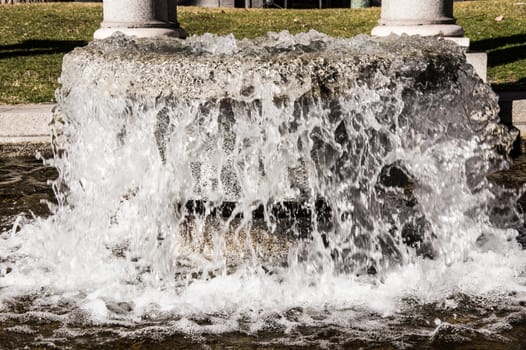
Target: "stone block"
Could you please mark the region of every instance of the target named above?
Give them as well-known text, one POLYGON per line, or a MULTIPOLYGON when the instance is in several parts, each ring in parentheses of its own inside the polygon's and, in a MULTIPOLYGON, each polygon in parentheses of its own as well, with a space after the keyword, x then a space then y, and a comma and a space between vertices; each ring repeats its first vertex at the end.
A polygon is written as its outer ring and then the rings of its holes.
POLYGON ((47 157, 51 157, 51 149, 50 145, 51 139, 51 131, 50 124, 52 117, 52 105, 23 105, 21 106, 0 106, 0 158, 11 157, 34 157, 37 151, 47 157))
POLYGON ((444 39, 454 42, 458 45, 464 48, 469 48, 470 43, 470 39, 467 37, 462 36, 458 37, 445 37, 444 39))
POLYGON ((468 63, 472 65, 475 71, 484 82, 488 81, 487 80, 487 55, 486 53, 478 52, 467 52, 466 55, 466 59, 468 63))
POLYGON ((49 124, 51 120, 51 105, 27 105, 22 107, 6 106, 0 106, 0 143, 40 142, 50 142, 50 129, 49 124))
POLYGON ((189 199, 236 202, 241 196, 286 201, 311 199, 318 180, 330 169, 339 175, 329 177, 335 183, 358 178, 366 184, 388 164, 378 163, 399 136, 391 134, 398 124, 415 131, 415 135, 403 135, 402 140, 418 147, 432 135, 461 135, 468 138, 474 133, 492 133, 478 136, 481 140, 494 137, 496 124, 497 97, 466 65, 463 49, 446 41, 420 37, 333 39, 315 32, 293 36, 285 32, 250 41, 237 41, 232 37, 204 36, 183 41, 175 39, 132 39, 117 35, 106 41, 96 41, 65 56, 61 78, 62 84, 57 99, 65 120, 73 127, 70 131, 80 144, 95 137, 113 142, 101 147, 111 154, 148 154, 148 163, 156 162, 185 173, 183 185, 189 199), (346 155, 364 153, 372 159, 353 159, 352 165, 346 155), (452 91, 451 84, 464 87, 462 91, 452 91), (350 132, 356 133, 352 140, 347 139, 350 132), (465 121, 475 115, 477 120, 465 121))
POLYGON ((526 134, 526 92, 500 92, 499 95, 500 116, 503 123, 509 126, 514 126, 519 130, 522 137, 526 134))

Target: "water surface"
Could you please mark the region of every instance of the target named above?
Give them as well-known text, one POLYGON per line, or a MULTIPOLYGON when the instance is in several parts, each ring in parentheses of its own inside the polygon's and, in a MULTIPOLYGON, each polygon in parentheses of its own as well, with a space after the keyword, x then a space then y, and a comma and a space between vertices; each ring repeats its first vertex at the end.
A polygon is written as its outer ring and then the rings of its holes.
MULTIPOLYGON (((250 322, 244 325, 240 319, 239 331, 223 331, 208 327, 222 319, 226 323, 231 322, 223 314, 208 314, 191 320, 202 329, 188 332, 179 316, 156 314, 154 319, 129 320, 119 319, 97 323, 67 300, 57 300, 56 304, 43 305, 37 301, 46 293, 46 289, 23 297, 14 297, 3 303, 0 314, 0 343, 4 349, 33 348, 120 349, 206 349, 244 348, 257 349, 297 349, 322 348, 363 349, 442 349, 446 348, 465 349, 524 349, 526 345, 526 298, 506 293, 484 297, 455 294, 439 303, 407 299, 396 313, 387 315, 357 310, 339 310, 339 316, 332 322, 327 322, 327 318, 336 316, 319 310, 312 312, 299 308, 293 308, 278 315, 266 315, 271 322, 264 330, 250 331, 250 322)), ((42 161, 29 158, 2 159, 0 164, 1 222, 1 231, 10 230, 18 216, 30 221, 34 216, 45 217, 51 214, 45 202, 56 203, 50 182, 59 175, 53 167, 43 165, 42 161)), ((511 169, 494 174, 491 180, 509 188, 521 188, 526 182, 526 156, 522 155, 514 159, 511 169)), ((118 314, 125 314, 130 307, 124 303, 112 306, 118 314)))

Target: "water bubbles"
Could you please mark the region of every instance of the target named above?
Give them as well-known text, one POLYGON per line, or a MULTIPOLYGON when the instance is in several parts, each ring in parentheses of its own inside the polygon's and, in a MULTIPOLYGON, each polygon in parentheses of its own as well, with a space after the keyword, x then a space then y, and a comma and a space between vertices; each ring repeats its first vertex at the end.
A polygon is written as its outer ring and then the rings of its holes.
MULTIPOLYGON (((61 88, 57 93, 62 130, 56 134, 56 163, 63 197, 53 217, 33 222, 5 239, 8 243, 0 252, 17 262, 1 279, 3 293, 21 294, 44 286, 57 294, 83 291, 75 300, 78 308, 99 322, 119 318, 173 318, 175 328, 191 331, 207 328, 194 320, 212 315, 207 329, 232 330, 244 327, 259 331, 280 319, 287 330, 304 322, 347 324, 351 318, 371 314, 394 315, 405 297, 432 302, 443 300, 458 292, 489 293, 500 288, 524 291, 515 272, 522 267, 524 254, 514 241, 515 228, 496 226, 495 209, 512 205, 512 201, 490 185, 484 175, 506 167, 507 158, 495 152, 496 145, 508 151, 514 137, 497 121, 495 96, 466 65, 462 51, 443 41, 407 37, 335 39, 313 31, 296 35, 283 31, 252 40, 207 35, 186 39, 130 39, 120 36, 93 43, 65 57, 61 88), (299 310, 300 317, 281 318, 289 310, 299 310)), ((437 325, 436 338, 448 329, 444 321, 437 325)))

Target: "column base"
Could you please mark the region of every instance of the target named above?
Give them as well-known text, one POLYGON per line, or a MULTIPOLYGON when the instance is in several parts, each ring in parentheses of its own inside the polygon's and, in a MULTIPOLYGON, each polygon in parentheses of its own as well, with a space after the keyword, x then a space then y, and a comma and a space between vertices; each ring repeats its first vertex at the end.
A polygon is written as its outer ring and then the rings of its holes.
POLYGON ((444 37, 445 40, 453 41, 454 42, 461 47, 466 49, 466 51, 469 47, 470 43, 470 39, 467 37, 461 36, 463 37, 444 37))
POLYGON ((94 34, 94 39, 104 39, 108 37, 117 32, 121 32, 122 33, 129 36, 144 37, 155 37, 164 36, 180 38, 185 39, 188 34, 181 28, 136 28, 116 27, 114 28, 101 28, 97 30, 94 34))
POLYGON ((445 37, 463 37, 464 31, 461 26, 453 24, 433 24, 429 25, 379 25, 372 29, 372 36, 387 36, 393 33, 398 35, 405 34, 409 35, 432 36, 442 35, 445 37))

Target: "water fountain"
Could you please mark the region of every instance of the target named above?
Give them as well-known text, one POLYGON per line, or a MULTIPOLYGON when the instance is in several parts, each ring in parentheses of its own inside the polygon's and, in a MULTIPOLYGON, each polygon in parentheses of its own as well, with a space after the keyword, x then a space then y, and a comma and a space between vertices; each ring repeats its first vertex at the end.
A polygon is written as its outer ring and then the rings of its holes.
POLYGON ((515 136, 498 122, 496 97, 466 63, 463 51, 450 41, 405 36, 334 38, 313 31, 296 35, 284 31, 248 41, 208 34, 183 40, 171 38, 132 38, 117 34, 73 51, 65 57, 55 116, 55 165, 61 174, 55 184, 58 202, 54 215, 2 233, 3 244, 0 249, 2 317, 37 316, 62 325, 52 334, 69 338, 81 337, 79 327, 108 327, 115 336, 132 338, 163 335, 279 332, 278 343, 307 345, 328 342, 322 332, 337 329, 334 343, 371 341, 371 332, 382 332, 382 342, 430 341, 434 344, 476 337, 494 341, 508 325, 522 317, 525 296, 524 253, 515 239, 524 220, 515 206, 516 195, 490 182, 486 175, 508 166, 507 153, 515 136), (404 329, 406 318, 415 312, 430 324, 404 329), (485 311, 470 324, 471 311, 506 309, 505 318, 485 311), (425 309, 432 306, 434 312, 427 316, 425 309))

